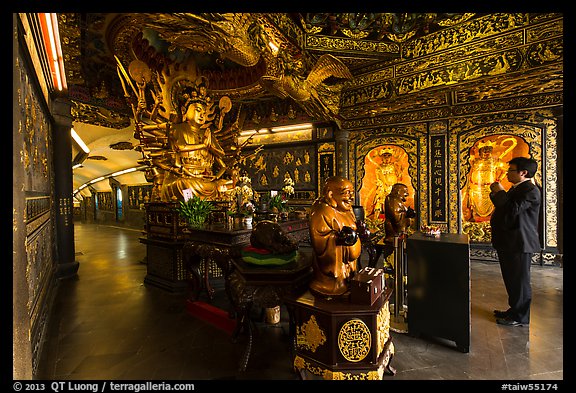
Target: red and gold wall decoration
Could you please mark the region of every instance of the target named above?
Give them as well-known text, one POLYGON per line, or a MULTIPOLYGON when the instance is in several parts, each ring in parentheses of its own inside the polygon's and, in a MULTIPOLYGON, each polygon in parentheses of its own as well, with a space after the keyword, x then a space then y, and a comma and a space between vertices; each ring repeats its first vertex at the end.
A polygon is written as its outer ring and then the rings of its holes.
POLYGON ((411 177, 408 171, 409 164, 407 152, 400 146, 385 144, 376 147, 370 150, 364 159, 364 166, 365 172, 363 180, 363 186, 359 193, 360 199, 360 204, 364 207, 366 216, 373 219, 384 220, 384 207, 385 197, 389 194, 391 189, 394 184, 399 183, 405 184, 408 188, 410 196, 408 198, 406 204, 414 209, 414 189, 411 177))

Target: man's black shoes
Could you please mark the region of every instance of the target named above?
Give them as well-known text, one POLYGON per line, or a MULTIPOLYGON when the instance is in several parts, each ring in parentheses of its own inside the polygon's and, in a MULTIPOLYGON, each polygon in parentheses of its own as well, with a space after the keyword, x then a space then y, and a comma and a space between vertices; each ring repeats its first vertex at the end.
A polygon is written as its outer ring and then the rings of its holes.
POLYGON ((494 314, 496 318, 504 318, 508 317, 509 311, 510 310, 505 311, 499 310, 494 310, 494 314))
POLYGON ((522 323, 514 320, 514 319, 507 317, 503 318, 497 318, 496 323, 497 321, 497 324, 508 326, 528 326, 528 323, 522 323))

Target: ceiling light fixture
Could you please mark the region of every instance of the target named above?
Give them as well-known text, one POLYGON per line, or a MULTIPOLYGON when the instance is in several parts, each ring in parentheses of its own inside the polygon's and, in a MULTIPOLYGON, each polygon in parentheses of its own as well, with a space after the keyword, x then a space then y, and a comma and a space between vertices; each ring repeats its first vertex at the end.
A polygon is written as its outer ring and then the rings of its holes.
POLYGON ((119 176, 128 173, 133 172, 139 170, 143 170, 149 167, 145 166, 142 166, 134 167, 119 171, 96 178, 89 181, 83 184, 73 191, 73 195, 77 194, 80 191, 89 185, 115 176, 119 176))
POLYGON ((130 168, 123 170, 115 172, 109 175, 109 177, 119 176, 124 174, 136 171, 139 168, 137 167, 132 167, 134 168, 130 168))
POLYGON ((241 136, 247 136, 255 134, 264 134, 269 132, 269 129, 267 128, 262 128, 258 130, 251 129, 253 130, 248 130, 242 131, 238 134, 241 136))
POLYGON ((106 176, 103 176, 96 178, 88 182, 88 184, 92 184, 100 181, 106 179, 106 176))
POLYGON ((248 130, 240 131, 239 134, 241 136, 246 136, 254 134, 257 132, 256 130, 252 129, 253 130, 248 130))
POLYGON ((85 153, 90 153, 90 149, 88 147, 76 132, 73 127, 72 129, 71 127, 71 135, 76 142, 81 148, 85 153))
POLYGON ((313 125, 310 123, 305 123, 301 124, 284 126, 280 126, 271 128, 271 132, 276 132, 274 133, 281 132, 291 131, 302 130, 311 129, 313 125))
POLYGON ((67 89, 63 59, 56 13, 40 13, 39 18, 47 56, 52 78, 53 87, 59 91, 67 89))

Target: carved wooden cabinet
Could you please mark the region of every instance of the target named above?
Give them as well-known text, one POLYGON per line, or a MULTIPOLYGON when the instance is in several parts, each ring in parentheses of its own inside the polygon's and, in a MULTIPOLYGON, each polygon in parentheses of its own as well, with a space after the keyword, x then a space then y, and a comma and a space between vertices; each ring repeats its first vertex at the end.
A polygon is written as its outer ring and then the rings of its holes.
POLYGON ((389 365, 394 353, 394 347, 390 333, 390 322, 389 299, 392 291, 388 289, 371 305, 351 303, 348 299, 324 299, 315 297, 308 291, 299 297, 289 296, 284 300, 290 315, 290 335, 292 342, 293 366, 302 379, 315 379, 378 380, 383 378, 385 373, 394 374, 395 370, 389 365))

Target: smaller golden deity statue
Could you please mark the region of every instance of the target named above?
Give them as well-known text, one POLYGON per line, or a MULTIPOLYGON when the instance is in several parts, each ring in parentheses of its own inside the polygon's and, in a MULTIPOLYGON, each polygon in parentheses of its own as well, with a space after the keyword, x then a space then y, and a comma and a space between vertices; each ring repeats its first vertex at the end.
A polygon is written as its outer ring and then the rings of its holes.
POLYGON ((395 183, 392 187, 391 191, 385 201, 385 234, 384 243, 393 243, 394 238, 404 234, 408 234, 408 230, 412 223, 412 219, 416 217, 415 211, 410 207, 405 204, 407 197, 409 196, 408 187, 401 183, 395 183))
POLYGON ((314 260, 313 264, 314 276, 308 287, 313 295, 324 297, 339 296, 345 294, 349 288, 349 280, 357 270, 357 260, 360 256, 361 246, 357 233, 356 218, 352 209, 354 196, 353 184, 348 180, 339 176, 334 176, 326 179, 321 196, 314 201, 310 213, 310 233, 311 241, 314 252, 314 260))

